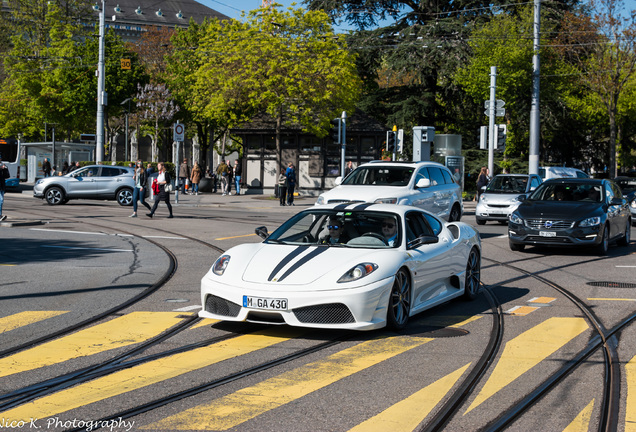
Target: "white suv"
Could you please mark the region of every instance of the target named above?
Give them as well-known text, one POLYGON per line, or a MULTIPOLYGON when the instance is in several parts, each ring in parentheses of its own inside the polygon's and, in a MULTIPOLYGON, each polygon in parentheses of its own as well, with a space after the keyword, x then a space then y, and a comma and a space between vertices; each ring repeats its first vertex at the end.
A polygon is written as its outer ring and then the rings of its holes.
POLYGON ((336 187, 320 195, 315 205, 350 202, 400 204, 413 206, 421 208, 449 221, 459 221, 463 213, 463 206, 461 196, 461 187, 454 181, 450 171, 444 165, 434 162, 402 162, 374 161, 359 166, 344 179, 340 177, 336 178, 336 187))

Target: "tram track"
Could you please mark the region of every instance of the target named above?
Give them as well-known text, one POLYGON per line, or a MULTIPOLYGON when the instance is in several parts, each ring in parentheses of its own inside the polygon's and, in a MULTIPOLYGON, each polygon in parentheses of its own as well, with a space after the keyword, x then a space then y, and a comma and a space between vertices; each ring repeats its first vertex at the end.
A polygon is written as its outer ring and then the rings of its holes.
MULTIPOLYGON (((592 309, 570 291, 540 274, 546 272, 558 270, 568 265, 532 272, 515 265, 528 260, 499 261, 488 258, 482 259, 491 263, 488 267, 503 266, 520 273, 519 277, 511 278, 490 286, 484 286, 482 290, 490 305, 493 320, 488 343, 476 365, 434 416, 417 430, 424 431, 439 431, 445 428, 472 394, 476 387, 492 366, 502 345, 505 315, 494 291, 498 287, 517 280, 531 278, 561 293, 582 312, 595 334, 590 339, 585 347, 520 400, 481 429, 487 431, 501 431, 511 425, 599 349, 602 350, 605 373, 602 405, 598 431, 617 431, 620 396, 620 376, 616 351, 616 335, 636 319, 636 313, 629 315, 608 331, 592 309)), ((128 419, 191 396, 207 391, 336 345, 349 339, 353 335, 345 335, 249 368, 140 405, 103 418, 103 422, 113 418, 128 419)), ((126 362, 125 358, 144 351, 148 347, 138 347, 138 351, 122 354, 118 360, 109 365, 98 365, 91 371, 87 370, 75 377, 69 377, 69 382, 51 383, 45 393, 23 393, 28 399, 19 399, 0 396, 0 402, 17 405, 46 393, 52 393, 80 382, 93 379, 132 365, 139 364, 168 355, 175 351, 168 351, 126 362)), ((212 246, 203 240, 153 226, 154 231, 186 238, 207 246, 212 246)), ((112 229, 112 225, 106 226, 82 220, 81 223, 112 229)), ((595 262, 608 258, 596 258, 576 263, 581 264, 595 262)), ((193 345, 177 348, 182 352, 197 346, 193 345)), ((137 224, 117 221, 118 224, 137 226, 137 224)), ((214 338, 200 343, 214 343, 214 338)), ((58 217, 57 219, 77 221, 78 220, 58 217)), ((0 411, 6 406, 0 404, 0 411)), ((154 244, 158 243, 144 238, 154 244)), ((69 429, 75 431, 86 429, 69 429)))

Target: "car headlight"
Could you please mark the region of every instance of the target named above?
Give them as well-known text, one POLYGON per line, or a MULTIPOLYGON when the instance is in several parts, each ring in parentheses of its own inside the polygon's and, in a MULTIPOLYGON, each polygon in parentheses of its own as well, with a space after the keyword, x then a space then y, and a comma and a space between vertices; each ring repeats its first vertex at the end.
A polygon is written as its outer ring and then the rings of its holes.
POLYGON ((230 260, 230 256, 228 255, 222 255, 222 256, 218 258, 212 267, 212 271, 217 275, 221 276, 224 272, 226 269, 228 265, 230 260))
POLYGON ((374 203, 379 204, 397 204, 398 199, 396 198, 382 198, 374 200, 374 203))
POLYGON ((484 202, 484 203, 488 201, 488 199, 486 195, 484 194, 483 193, 479 199, 480 202, 484 202))
POLYGON ((373 263, 362 263, 357 265, 345 273, 337 282, 340 283, 351 282, 362 278, 370 274, 378 268, 378 265, 373 263))
POLYGON ((43 182, 43 180, 41 179, 36 181, 36 185, 42 184, 43 182))
POLYGON ((636 199, 631 202, 631 207, 636 209, 636 199))
POLYGON ((523 220, 518 213, 514 212, 510 215, 510 221, 515 224, 519 224, 519 225, 523 224, 523 220))
POLYGON ((594 217, 588 218, 580 222, 579 226, 582 227, 589 227, 599 225, 601 222, 601 218, 597 216, 598 217, 594 217))
POLYGON ((316 204, 319 205, 323 205, 325 203, 325 199, 322 195, 318 197, 316 204))

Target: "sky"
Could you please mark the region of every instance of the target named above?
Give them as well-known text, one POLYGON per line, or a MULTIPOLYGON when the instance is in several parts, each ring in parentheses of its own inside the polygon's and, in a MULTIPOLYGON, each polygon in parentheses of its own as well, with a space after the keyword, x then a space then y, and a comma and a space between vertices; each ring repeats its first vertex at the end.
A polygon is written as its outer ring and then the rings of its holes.
MULTIPOLYGON (((207 6, 223 14, 236 19, 240 19, 242 10, 247 11, 261 7, 261 0, 197 0, 198 2, 207 6)), ((624 0, 626 10, 636 10, 636 0, 624 0)), ((291 0, 279 0, 275 2, 281 4, 285 7, 289 6, 294 2, 291 0)), ((304 7, 301 0, 296 0, 296 7, 304 7)), ((533 0, 525 0, 529 2, 533 0)))

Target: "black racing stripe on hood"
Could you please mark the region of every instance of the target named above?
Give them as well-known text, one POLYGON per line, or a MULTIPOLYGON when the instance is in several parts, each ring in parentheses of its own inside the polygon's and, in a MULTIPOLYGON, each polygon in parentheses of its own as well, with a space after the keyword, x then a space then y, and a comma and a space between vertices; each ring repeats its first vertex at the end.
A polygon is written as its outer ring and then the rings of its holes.
POLYGON ((306 255, 301 259, 299 260, 282 275, 278 280, 278 282, 282 281, 292 273, 317 256, 323 253, 329 249, 329 247, 319 247, 314 250, 306 255))
POLYGON ((280 262, 274 269, 269 276, 268 281, 271 281, 280 270, 285 266, 293 259, 300 254, 306 250, 310 246, 299 246, 290 253, 283 259, 280 262))
POLYGON ((352 209, 350 210, 357 211, 364 210, 373 205, 375 204, 373 203, 365 203, 357 205, 352 209))
POLYGON ((333 210, 340 211, 344 210, 349 206, 352 204, 348 203, 342 203, 344 204, 340 204, 334 207, 333 210))

